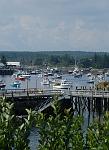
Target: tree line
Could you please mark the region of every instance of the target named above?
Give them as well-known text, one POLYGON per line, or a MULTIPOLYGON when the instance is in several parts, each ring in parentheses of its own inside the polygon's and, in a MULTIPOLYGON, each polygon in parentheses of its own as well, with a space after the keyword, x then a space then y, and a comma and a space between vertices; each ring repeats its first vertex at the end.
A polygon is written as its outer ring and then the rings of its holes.
POLYGON ((31 65, 42 66, 46 64, 46 65, 53 66, 67 66, 65 67, 74 66, 75 64, 75 59, 76 61, 78 66, 85 68, 93 67, 94 68, 109 68, 109 53, 97 53, 91 52, 93 53, 83 52, 30 52, 32 53, 28 52, 9 52, 11 53, 7 52, 9 53, 0 53, 1 58, 1 62, 6 65, 6 61, 20 61, 22 65, 31 65))

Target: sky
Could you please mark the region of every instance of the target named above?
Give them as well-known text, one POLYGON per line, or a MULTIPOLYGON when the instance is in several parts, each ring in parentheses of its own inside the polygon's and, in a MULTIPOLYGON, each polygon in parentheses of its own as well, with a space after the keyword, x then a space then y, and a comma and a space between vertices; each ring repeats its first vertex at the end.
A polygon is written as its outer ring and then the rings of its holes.
POLYGON ((109 0, 0 0, 0 51, 7 51, 5 50, 12 51, 79 51, 77 50, 84 51, 102 51, 109 52, 109 0))

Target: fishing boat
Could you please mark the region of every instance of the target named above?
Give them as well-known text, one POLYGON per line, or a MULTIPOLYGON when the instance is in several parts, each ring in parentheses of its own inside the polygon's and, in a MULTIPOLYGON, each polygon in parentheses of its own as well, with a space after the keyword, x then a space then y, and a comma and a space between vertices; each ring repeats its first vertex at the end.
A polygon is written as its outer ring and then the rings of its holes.
POLYGON ((53 85, 53 89, 70 89, 71 87, 71 83, 66 80, 61 80, 61 82, 58 82, 53 85))
POLYGON ((89 73, 85 75, 88 77, 91 77, 92 75, 93 74, 89 73))
POLYGON ((43 80, 41 83, 43 85, 49 85, 50 84, 50 80, 49 82, 48 78, 44 79, 43 80))
POLYGON ((62 79, 62 75, 60 74, 56 74, 58 73, 54 74, 55 79, 62 79))
POLYGON ((87 82, 87 83, 94 84, 95 80, 95 77, 94 76, 90 76, 87 82))
POLYGON ((23 76, 22 75, 18 76, 14 79, 17 80, 25 81, 26 78, 23 76))
POLYGON ((82 76, 82 71, 80 70, 79 69, 76 63, 76 59, 75 62, 75 66, 73 71, 72 74, 74 77, 75 78, 83 77, 82 76))
POLYGON ((30 79, 31 75, 29 74, 22 74, 21 77, 24 77, 26 79, 30 79))
POLYGON ((77 78, 82 77, 82 73, 80 72, 76 72, 73 74, 74 78, 77 78))
POLYGON ((18 81, 14 81, 11 86, 16 88, 20 88, 21 83, 18 81))
POLYGON ((6 85, 3 80, 0 80, 0 89, 5 88, 6 85))
POLYGON ((95 80, 94 82, 94 79, 89 79, 91 80, 87 81, 87 83, 92 84, 94 84, 95 80))

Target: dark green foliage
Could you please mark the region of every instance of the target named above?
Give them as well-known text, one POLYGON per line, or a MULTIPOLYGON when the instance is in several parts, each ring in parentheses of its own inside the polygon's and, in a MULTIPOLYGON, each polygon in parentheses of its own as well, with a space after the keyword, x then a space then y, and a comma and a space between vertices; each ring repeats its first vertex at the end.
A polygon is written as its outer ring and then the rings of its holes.
POLYGON ((27 133, 31 126, 31 118, 33 117, 31 117, 34 112, 28 112, 28 118, 23 121, 23 123, 19 123, 13 112, 13 104, 11 104, 5 101, 5 99, 0 99, 0 150, 13 150, 11 149, 18 150, 28 150, 30 149, 28 145, 27 134, 27 133))
POLYGON ((66 66, 66 67, 70 66, 74 66, 75 64, 74 58, 76 58, 76 61, 80 63, 77 64, 81 67, 88 68, 88 67, 99 68, 109 68, 109 53, 101 52, 91 52, 73 51, 50 51, 32 52, 11 52, 7 51, 9 52, 0 52, 0 56, 2 56, 1 61, 5 64, 7 60, 9 61, 20 61, 22 65, 34 65, 41 66, 41 67, 45 65, 56 66, 66 66), (6 61, 6 57, 7 59, 6 61))
POLYGON ((83 146, 84 144, 82 130, 81 131, 82 118, 79 116, 74 117, 70 112, 70 109, 65 109, 64 115, 63 115, 58 111, 58 107, 54 105, 52 105, 54 109, 54 115, 47 118, 42 114, 41 113, 39 118, 38 116, 38 120, 39 126, 38 124, 40 136, 39 145, 39 150, 46 150, 44 149, 51 150, 68 150, 72 149, 79 150, 83 150, 83 146))
POLYGON ((109 150, 109 112, 107 112, 104 117, 101 123, 96 121, 97 122, 95 122, 91 125, 90 126, 88 129, 87 138, 87 147, 91 150, 109 150))
POLYGON ((1 58, 1 63, 3 63, 6 67, 7 62, 6 58, 3 54, 1 58))
POLYGON ((14 114, 13 111, 13 104, 9 103, 4 99, 0 99, 0 150, 30 150, 29 146, 28 135, 30 129, 33 124, 36 124, 36 126, 39 130, 40 137, 38 149, 41 150, 108 150, 109 148, 109 112, 106 113, 101 123, 97 121, 91 124, 89 128, 87 129, 86 136, 85 135, 83 139, 83 131, 81 127, 83 122, 82 118, 79 116, 73 116, 71 112, 71 109, 65 109, 63 114, 60 111, 60 106, 54 103, 52 105, 54 112, 53 114, 47 117, 47 116, 42 113, 36 112, 31 110, 26 110, 28 114, 27 118, 24 118, 23 122, 18 120, 14 114))
POLYGON ((84 68, 88 68, 92 67, 93 62, 92 64, 93 60, 88 58, 83 58, 85 59, 81 59, 80 64, 80 66, 84 68))

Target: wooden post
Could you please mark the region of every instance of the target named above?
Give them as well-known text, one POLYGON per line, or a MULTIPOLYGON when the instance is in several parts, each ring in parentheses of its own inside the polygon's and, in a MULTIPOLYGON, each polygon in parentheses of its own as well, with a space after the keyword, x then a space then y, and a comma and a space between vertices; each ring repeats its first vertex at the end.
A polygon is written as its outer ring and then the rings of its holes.
POLYGON ((27 97, 29 95, 28 90, 28 78, 27 81, 27 97))
POLYGON ((88 127, 90 123, 90 98, 86 99, 88 100, 88 127))
POLYGON ((12 99, 13 97, 13 90, 12 92, 12 99))

